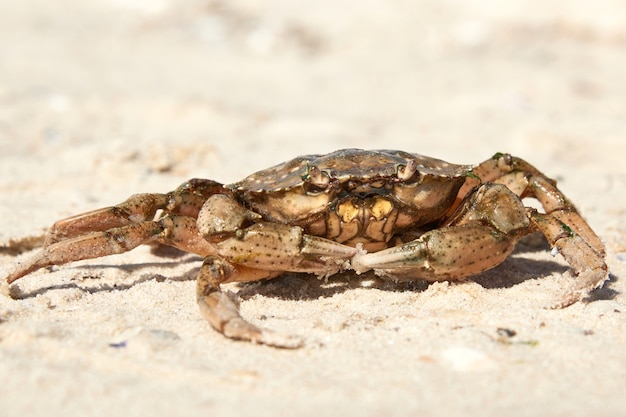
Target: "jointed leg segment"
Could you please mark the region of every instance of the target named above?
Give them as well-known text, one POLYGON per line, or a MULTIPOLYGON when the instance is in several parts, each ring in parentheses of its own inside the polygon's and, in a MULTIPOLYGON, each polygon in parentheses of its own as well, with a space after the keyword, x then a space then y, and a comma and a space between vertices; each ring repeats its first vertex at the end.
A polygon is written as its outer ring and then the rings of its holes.
POLYGON ((19 264, 7 277, 7 281, 11 283, 23 276, 40 268, 53 265, 59 265, 79 260, 90 259, 127 252, 145 243, 154 242, 162 243, 204 256, 214 253, 215 248, 199 236, 195 224, 195 219, 184 216, 167 216, 155 221, 143 221, 103 231, 84 234, 79 236, 65 239, 45 246, 37 253, 19 264))
MULTIPOLYGON (((504 184, 521 198, 529 197, 536 198, 541 204, 546 213, 539 213, 535 210, 528 209, 528 216, 533 226, 529 231, 538 230, 544 235, 552 247, 558 251, 572 267, 574 273, 577 277, 575 283, 562 300, 554 307, 565 307, 583 298, 592 290, 600 286, 607 278, 607 267, 604 260, 605 250, 603 243, 578 212, 575 207, 556 186, 555 182, 547 177, 533 166, 525 161, 506 154, 498 154, 476 167, 474 172, 481 180, 504 184)), ((467 192, 467 187, 472 186, 471 180, 460 192, 467 192)))
POLYGON ((114 206, 99 209, 73 216, 57 221, 49 230, 44 247, 59 241, 88 233, 106 230, 144 221, 154 220, 158 211, 162 210, 166 213, 187 216, 196 218, 203 204, 210 195, 223 191, 222 185, 212 180, 193 179, 186 182, 173 191, 166 194, 150 193, 133 195, 124 202, 114 206))
POLYGON ((588 295, 590 291, 600 286, 607 279, 607 267, 602 256, 598 252, 598 248, 593 246, 585 237, 575 232, 570 225, 564 223, 559 217, 540 213, 531 210, 529 215, 533 224, 547 239, 551 247, 555 248, 573 268, 574 273, 577 277, 574 283, 559 302, 551 307, 558 308, 566 307, 580 300, 588 295))
POLYGON ((196 292, 198 304, 202 315, 217 331, 232 339, 245 340, 282 348, 296 348, 302 346, 302 340, 297 337, 279 334, 272 331, 255 326, 241 317, 237 304, 226 294, 220 290, 220 284, 233 279, 236 274, 236 281, 258 280, 277 276, 281 273, 233 265, 215 257, 206 257, 198 275, 196 292))

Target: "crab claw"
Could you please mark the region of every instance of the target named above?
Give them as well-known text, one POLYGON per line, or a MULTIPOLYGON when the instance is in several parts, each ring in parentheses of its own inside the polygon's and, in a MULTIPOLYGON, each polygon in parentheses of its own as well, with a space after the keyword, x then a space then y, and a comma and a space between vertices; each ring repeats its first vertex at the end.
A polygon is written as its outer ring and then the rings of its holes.
POLYGON ((273 223, 257 223, 245 229, 239 230, 236 236, 225 240, 217 244, 218 254, 229 261, 257 268, 275 271, 287 271, 316 273, 324 276, 333 274, 339 271, 345 261, 357 253, 357 249, 326 239, 310 235, 304 234, 302 228, 295 226, 290 226, 273 223))

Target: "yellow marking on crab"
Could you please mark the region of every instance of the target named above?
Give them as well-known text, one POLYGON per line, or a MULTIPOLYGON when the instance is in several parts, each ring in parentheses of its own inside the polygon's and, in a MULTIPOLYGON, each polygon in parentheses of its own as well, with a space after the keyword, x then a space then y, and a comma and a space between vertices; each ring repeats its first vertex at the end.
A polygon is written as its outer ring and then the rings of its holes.
POLYGON ((386 218, 390 214, 394 207, 393 203, 389 199, 377 196, 374 200, 373 204, 368 208, 371 214, 376 220, 380 220, 386 218))
POLYGON ((359 218, 362 212, 362 208, 355 205, 352 200, 347 200, 340 204, 337 208, 337 213, 341 218, 342 222, 346 223, 350 223, 355 219, 359 218))

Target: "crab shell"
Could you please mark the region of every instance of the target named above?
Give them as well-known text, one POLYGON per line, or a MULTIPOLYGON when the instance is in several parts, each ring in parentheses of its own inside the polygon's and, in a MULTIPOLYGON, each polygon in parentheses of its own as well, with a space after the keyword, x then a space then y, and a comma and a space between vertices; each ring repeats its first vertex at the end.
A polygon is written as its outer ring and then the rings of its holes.
POLYGON ((255 173, 227 187, 235 192, 245 205, 268 221, 303 227, 307 233, 328 238, 352 246, 361 243, 369 250, 385 248, 387 242, 400 231, 404 233, 419 230, 420 227, 437 221, 454 205, 458 191, 472 170, 472 166, 453 164, 437 159, 395 150, 373 150, 346 149, 323 155, 306 155, 255 173))

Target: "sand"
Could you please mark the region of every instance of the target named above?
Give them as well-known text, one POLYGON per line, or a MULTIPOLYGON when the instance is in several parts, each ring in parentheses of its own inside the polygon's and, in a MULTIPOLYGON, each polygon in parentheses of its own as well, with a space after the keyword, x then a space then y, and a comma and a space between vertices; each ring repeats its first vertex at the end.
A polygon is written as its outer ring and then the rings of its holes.
POLYGON ((135 192, 168 192, 187 179, 200 176, 227 183, 299 154, 322 153, 345 147, 405 149, 459 163, 478 163, 500 150, 525 158, 554 178, 605 242, 611 279, 588 300, 561 310, 544 309, 571 283, 566 262, 551 255, 539 238, 525 240, 505 264, 463 283, 385 285, 348 274, 326 282, 293 273, 269 282, 227 286, 226 290, 240 293, 242 314, 251 322, 307 340, 302 350, 282 350, 227 340, 204 323, 194 302, 194 281, 200 262, 196 256, 142 247, 128 253, 39 271, 11 286, 0 284, 0 416, 111 416, 238 415, 341 416, 622 416, 626 414, 626 303, 624 278, 626 267, 626 98, 626 10, 618 1, 359 2, 201 1, 125 0, 0 2, 0 277, 36 246, 47 227, 59 218, 119 202, 135 192))

